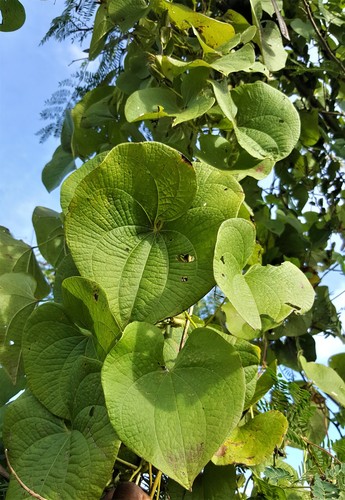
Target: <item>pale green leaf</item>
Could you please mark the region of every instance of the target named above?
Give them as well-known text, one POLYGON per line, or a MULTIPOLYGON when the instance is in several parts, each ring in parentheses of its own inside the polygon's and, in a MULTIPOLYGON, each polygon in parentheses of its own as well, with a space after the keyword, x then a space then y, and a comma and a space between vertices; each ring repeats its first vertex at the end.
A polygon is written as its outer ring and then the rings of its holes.
POLYGON ((283 93, 260 81, 252 84, 245 84, 238 87, 229 93, 226 87, 212 81, 216 98, 220 107, 227 118, 233 123, 237 139, 242 148, 246 150, 252 157, 263 159, 267 158, 277 161, 289 155, 297 142, 300 134, 300 123, 298 114, 293 105, 283 93))
POLYGON ((133 122, 143 120, 153 120, 168 116, 176 116, 180 111, 177 101, 176 94, 171 90, 164 88, 147 88, 133 92, 127 100, 125 107, 125 115, 128 122, 133 122))
POLYGON ((345 381, 345 354, 344 352, 333 355, 329 358, 328 363, 331 368, 336 371, 341 378, 345 381))
POLYGON ((201 13, 192 10, 186 6, 181 4, 172 3, 166 0, 158 0, 155 2, 155 8, 161 13, 167 10, 171 21, 181 30, 187 30, 192 26, 198 31, 205 42, 209 47, 214 48, 219 47, 227 42, 235 36, 235 31, 232 25, 209 17, 201 13))
POLYGON ((193 120, 206 113, 213 105, 216 100, 212 97, 206 97, 208 96, 199 95, 189 101, 186 107, 183 111, 176 115, 176 117, 173 122, 173 126, 175 126, 186 121, 193 120))
POLYGON ((337 401, 341 405, 345 407, 345 382, 333 368, 314 362, 307 362, 304 356, 300 356, 299 359, 301 366, 308 378, 313 381, 317 387, 337 401))
POLYGON ((105 43, 107 35, 112 28, 114 27, 114 23, 110 16, 108 12, 108 3, 101 3, 98 8, 95 18, 89 52, 89 59, 92 60, 96 58, 104 48, 105 43))
POLYGON ((314 299, 314 291, 308 280, 298 268, 288 261, 279 266, 262 266, 258 264, 251 267, 245 275, 241 272, 251 256, 255 245, 255 230, 253 224, 243 219, 232 219, 223 223, 219 230, 215 252, 214 263, 214 272, 217 283, 225 294, 241 318, 254 330, 259 330, 263 327, 260 316, 270 317, 271 325, 280 323, 293 311, 299 314, 307 312, 312 306, 314 299))
POLYGON ((243 425, 237 426, 230 434, 214 456, 212 460, 215 464, 220 465, 233 464, 237 463, 251 466, 260 464, 266 461, 273 453, 276 446, 280 446, 288 427, 288 422, 285 416, 278 411, 267 411, 269 412, 259 414, 249 420, 243 425))
POLYGON ((81 275, 99 283, 107 295, 112 312, 122 328, 131 320, 156 321, 179 313, 204 296, 214 284, 212 262, 216 235, 221 222, 230 217, 236 217, 243 200, 243 190, 230 174, 221 172, 199 162, 196 169, 178 152, 167 146, 156 143, 132 143, 118 146, 112 150, 101 164, 82 179, 76 188, 66 216, 66 232, 68 245, 81 275))
POLYGON ((17 378, 22 372, 22 339, 24 327, 27 320, 36 305, 37 301, 34 295, 36 287, 36 283, 33 277, 27 274, 21 273, 5 273, 0 276, 0 363, 6 370, 15 385, 17 378))
POLYGON ((263 59, 264 64, 271 72, 278 71, 284 68, 286 63, 288 53, 285 49, 283 44, 281 35, 280 30, 276 23, 272 21, 266 21, 265 25, 261 29, 261 48, 263 59))
POLYGON ((121 440, 132 450, 186 488, 190 488, 195 478, 224 440, 229 431, 238 423, 243 407, 245 380, 239 357, 233 347, 215 332, 204 328, 193 330, 170 371, 164 364, 163 355, 164 337, 157 327, 143 323, 131 323, 126 329, 123 336, 106 358, 102 372, 102 381, 110 419, 121 440))

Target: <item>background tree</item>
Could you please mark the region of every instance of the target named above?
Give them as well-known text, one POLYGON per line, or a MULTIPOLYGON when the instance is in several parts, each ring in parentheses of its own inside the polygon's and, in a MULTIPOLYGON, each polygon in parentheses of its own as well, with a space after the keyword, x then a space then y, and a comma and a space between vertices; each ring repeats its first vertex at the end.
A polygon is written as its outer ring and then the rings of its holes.
MULTIPOLYGON (((321 277, 333 270, 345 271, 341 249, 344 242, 344 100, 345 60, 343 39, 344 5, 333 1, 169 2, 165 0, 110 1, 69 1, 44 38, 70 39, 86 48, 86 56, 72 82, 65 82, 42 113, 50 122, 41 132, 42 141, 51 134, 61 137, 61 144, 43 170, 42 179, 49 192, 58 187, 69 173, 61 188, 62 214, 38 206, 32 217, 39 250, 47 264, 38 265, 34 250, 3 228, 0 234, 1 414, 3 447, 1 474, 6 498, 111 498, 118 483, 136 482, 154 498, 344 498, 345 483, 343 423, 345 354, 335 355, 326 367, 315 362, 315 333, 342 337, 340 321, 321 277), (304 450, 304 469, 300 475, 283 459, 287 444, 304 450), (8 400, 25 386, 25 393, 9 405, 8 400), (88 71, 89 60, 98 62, 96 72, 88 71)), ((0 4, 4 29, 18 29, 25 19, 21 3, 13 0, 0 4)))

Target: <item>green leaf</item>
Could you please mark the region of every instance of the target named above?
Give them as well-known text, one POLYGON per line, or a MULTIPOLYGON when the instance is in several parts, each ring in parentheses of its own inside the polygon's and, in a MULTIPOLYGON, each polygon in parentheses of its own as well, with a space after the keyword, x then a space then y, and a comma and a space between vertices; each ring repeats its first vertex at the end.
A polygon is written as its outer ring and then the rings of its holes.
MULTIPOLYGON (((0 385, 1 389, 0 396, 0 408, 2 407, 13 397, 20 391, 24 389, 26 384, 25 376, 23 375, 17 379, 16 383, 13 382, 6 371, 4 367, 0 366, 0 385)), ((1 353, 0 356, 1 359, 1 353)), ((1 437, 1 431, 0 434, 1 437)))
POLYGON ((257 380, 255 391, 251 401, 249 406, 251 406, 258 402, 273 386, 277 379, 276 373, 277 371, 277 360, 273 360, 275 361, 271 362, 264 372, 257 380))
POLYGON ((36 282, 35 297, 39 299, 44 298, 50 291, 50 287, 46 281, 36 259, 35 255, 32 248, 21 240, 16 240, 7 229, 0 225, 0 275, 6 273, 26 273, 32 275, 36 282))
POLYGON ((337 373, 334 369, 318 363, 312 362, 307 362, 305 356, 300 356, 299 359, 301 366, 307 377, 314 382, 316 386, 337 401, 340 405, 345 406, 345 382, 337 373))
POLYGON ((128 31, 136 22, 148 12, 150 3, 149 0, 110 0, 107 6, 109 15, 114 23, 120 26, 120 29, 124 32, 128 31))
POLYGON ((181 112, 177 103, 176 94, 171 90, 164 88, 147 88, 133 92, 127 100, 125 107, 125 115, 128 122, 132 122, 144 120, 155 120, 167 116, 175 116, 181 112))
POLYGON ((102 145, 108 142, 108 129, 107 125, 91 127, 84 126, 83 122, 85 118, 85 114, 90 107, 103 99, 111 96, 114 92, 114 87, 102 86, 94 89, 86 93, 81 101, 78 102, 71 112, 73 123, 72 143, 71 143, 73 155, 75 157, 86 158, 96 152, 99 152, 102 145))
POLYGON ((233 347, 215 332, 204 328, 196 329, 191 333, 184 347, 179 354, 175 364, 170 371, 164 364, 163 355, 164 337, 157 327, 143 323, 133 323, 128 325, 121 339, 106 358, 102 372, 102 381, 110 419, 121 440, 132 450, 187 489, 191 487, 195 478, 224 440, 227 434, 238 422, 242 412, 245 386, 244 372, 239 358, 233 347))
POLYGON ((62 287, 63 302, 74 322, 82 328, 94 333, 98 343, 100 357, 103 359, 113 345, 115 341, 120 335, 120 329, 109 309, 107 297, 98 284, 85 278, 77 277, 71 277, 64 280, 62 287))
POLYGON ((175 315, 187 308, 210 290, 214 284, 212 263, 216 234, 222 221, 237 214, 243 199, 242 189, 229 173, 222 173, 205 164, 198 163, 196 169, 176 150, 159 143, 130 143, 115 147, 101 164, 80 181, 74 192, 65 221, 67 242, 81 275, 99 283, 107 295, 111 310, 121 327, 134 320, 155 322, 166 317, 175 315))
POLYGON ((328 361, 329 366, 345 381, 345 353, 339 353, 330 357, 328 361))
POLYGON ((76 188, 78 184, 83 178, 100 164, 108 154, 106 151, 97 155, 93 158, 82 165, 82 167, 77 170, 70 176, 65 180, 61 188, 60 202, 62 209, 65 214, 67 213, 70 202, 74 194, 76 188))
POLYGON ((81 356, 96 357, 95 339, 90 332, 82 330, 75 325, 67 314, 62 306, 54 303, 46 303, 36 309, 27 322, 23 342, 23 354, 26 373, 30 389, 42 404, 52 413, 62 418, 71 419, 68 397, 72 381, 72 377, 75 364, 81 356))
POLYGON ((70 253, 64 257, 57 269, 55 274, 55 278, 53 287, 54 301, 58 303, 62 303, 62 284, 65 279, 71 277, 80 275, 78 269, 77 269, 70 253))
POLYGON ((173 126, 175 126, 186 121, 193 120, 206 113, 213 105, 215 101, 214 97, 210 97, 199 95, 189 101, 186 106, 184 110, 177 115, 173 122, 173 126))
POLYGON ((0 10, 1 16, 0 31, 7 32, 15 31, 21 28, 25 21, 26 17, 25 10, 22 4, 17 0, 0 0, 0 10))
POLYGON ((293 105, 283 93, 264 83, 259 81, 252 84, 244 84, 233 90, 230 94, 224 86, 212 81, 216 98, 220 107, 227 118, 233 122, 237 139, 241 147, 247 151, 252 157, 263 159, 267 158, 277 161, 282 159, 289 155, 297 142, 300 134, 300 123, 298 114, 293 105))
MULTIPOLYGON (((83 372, 76 374, 74 397, 70 412, 73 416, 71 422, 67 422, 53 415, 28 391, 10 405, 5 413, 4 432, 5 445, 8 449, 10 463, 24 484, 41 497, 56 500, 63 498, 65 500, 94 500, 101 497, 104 488, 111 477, 113 465, 120 443, 110 424, 105 407, 100 383, 99 366, 94 367, 88 362, 83 372)), ((13 477, 6 498, 13 500, 22 499, 23 489, 13 477)))
POLYGON ((219 229, 214 259, 214 272, 216 281, 242 319, 254 330, 260 330, 263 326, 261 316, 267 316, 270 320, 270 326, 281 323, 292 311, 302 315, 311 308, 314 300, 314 291, 308 280, 298 268, 288 261, 277 267, 256 265, 252 266, 244 276, 242 271, 253 252, 255 245, 255 230, 253 224, 243 219, 233 219, 224 222, 219 229))
POLYGON ((320 137, 319 125, 318 120, 318 111, 315 109, 310 111, 302 110, 299 111, 300 118, 301 122, 301 140, 302 144, 306 146, 310 146, 315 145, 318 141, 320 137))
POLYGON ((288 422, 285 416, 278 411, 269 411, 257 415, 244 424, 236 427, 230 434, 214 456, 212 460, 216 465, 222 465, 239 463, 251 466, 260 464, 266 461, 273 453, 276 446, 280 446, 288 427, 288 422))
POLYGON ((65 245, 64 234, 61 217, 59 213, 53 210, 43 207, 36 207, 33 213, 32 220, 35 231, 37 241, 40 252, 45 259, 56 269, 65 255, 65 245))
POLYGON ((263 59, 264 64, 271 72, 278 71, 284 68, 286 63, 288 52, 285 50, 279 28, 275 22, 271 21, 266 21, 265 25, 260 29, 261 48, 263 59))
POLYGON ((169 480, 168 487, 168 491, 170 500, 219 500, 229 498, 235 498, 235 493, 237 489, 236 474, 236 469, 232 466, 217 467, 210 461, 206 466, 201 474, 195 480, 192 491, 187 491, 174 481, 169 480))
POLYGON ((25 324, 28 318, 36 305, 37 301, 34 295, 36 283, 33 277, 27 274, 21 273, 7 273, 0 276, 0 363, 6 370, 15 385, 17 381, 17 377, 22 374, 22 362, 21 358, 22 352, 22 337, 25 324))
POLYGON ((76 168, 73 155, 69 152, 67 152, 61 147, 63 146, 58 146, 54 153, 52 158, 45 166, 42 172, 42 181, 48 192, 50 192, 57 188, 61 183, 65 176, 67 175, 76 168))
POLYGON ((261 479, 256 476, 254 476, 254 482, 256 486, 258 493, 261 494, 261 497, 266 498, 270 500, 287 500, 287 497, 285 493, 284 489, 278 486, 275 486, 261 479))
POLYGON ((166 0, 157 0, 154 6, 160 14, 161 13, 167 10, 171 21, 181 30, 187 30, 192 26, 198 31, 207 45, 212 48, 217 48, 229 41, 229 40, 235 36, 235 31, 231 24, 219 21, 220 20, 213 19, 203 14, 194 11, 184 5, 173 3, 166 0))
POLYGON ((89 52, 89 59, 92 60, 96 58, 104 48, 105 43, 107 35, 114 26, 114 22, 110 17, 108 10, 108 3, 101 3, 98 8, 95 18, 89 52))

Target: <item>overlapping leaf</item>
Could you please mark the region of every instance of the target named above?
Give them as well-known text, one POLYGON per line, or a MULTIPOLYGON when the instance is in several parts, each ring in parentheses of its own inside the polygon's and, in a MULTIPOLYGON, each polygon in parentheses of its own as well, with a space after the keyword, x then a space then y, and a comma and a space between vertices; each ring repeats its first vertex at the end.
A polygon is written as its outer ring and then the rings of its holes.
POLYGON ((0 276, 0 362, 6 370, 15 385, 18 375, 22 375, 22 339, 24 327, 27 319, 36 306, 37 300, 34 295, 36 287, 36 282, 32 276, 22 273, 5 273, 0 276))
POLYGON ((44 207, 36 207, 33 213, 32 219, 40 252, 45 259, 55 268, 57 267, 65 255, 65 242, 61 216, 58 212, 44 207))
MULTIPOLYGON (((243 200, 243 190, 230 174, 221 172, 203 163, 198 163, 195 168, 178 152, 162 144, 151 143, 121 145, 113 149, 99 166, 85 176, 72 191, 74 192, 66 217, 66 232, 68 244, 81 275, 97 282, 106 292, 112 312, 122 328, 131 320, 156 321, 176 314, 187 308, 205 294, 214 284, 212 265, 215 240, 219 226, 224 219, 236 216, 243 200)), ((69 197, 73 175, 66 187, 69 197)))
POLYGON ((244 425, 238 426, 234 429, 212 459, 215 464, 222 465, 237 463, 243 464, 251 466, 260 464, 269 458, 273 453, 276 446, 280 446, 288 427, 288 422, 285 416, 278 411, 270 411, 256 415, 246 423, 244 425))
POLYGON ((308 280, 298 268, 289 262, 285 262, 279 266, 262 266, 258 264, 253 266, 244 275, 242 272, 252 253, 255 245, 255 233, 254 226, 245 219, 233 219, 223 223, 219 230, 214 259, 214 272, 217 283, 226 295, 239 316, 239 318, 234 317, 234 323, 228 326, 233 333, 241 332, 243 326, 246 322, 253 329, 252 338, 256 335, 256 330, 263 328, 261 316, 267 317, 269 325, 279 324, 293 311, 301 315, 312 307, 314 296, 314 291, 308 280))
POLYGON ((174 366, 169 370, 165 365, 163 354, 164 337, 159 329, 149 324, 135 322, 128 325, 121 339, 106 358, 102 372, 102 382, 110 419, 121 440, 131 449, 186 488, 190 488, 195 478, 225 438, 227 434, 238 422, 243 409, 245 382, 244 372, 238 355, 232 346, 215 332, 204 328, 196 329, 191 333, 174 366))
MULTIPOLYGON (((67 500, 93 500, 100 497, 106 484, 111 477, 112 469, 120 443, 109 421, 100 384, 100 364, 85 360, 75 368, 73 385, 64 396, 70 398, 70 423, 51 414, 28 390, 9 407, 6 413, 4 425, 4 439, 9 452, 9 460, 21 481, 36 494, 44 498, 54 499, 63 498, 67 500)), ((24 490, 13 477, 6 497, 10 500, 21 498, 24 490)))

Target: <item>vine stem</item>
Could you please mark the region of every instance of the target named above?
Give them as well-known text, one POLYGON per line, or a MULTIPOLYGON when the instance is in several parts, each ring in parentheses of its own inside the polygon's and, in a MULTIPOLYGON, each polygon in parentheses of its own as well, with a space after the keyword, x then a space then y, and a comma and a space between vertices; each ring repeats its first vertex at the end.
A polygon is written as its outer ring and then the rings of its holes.
POLYGON ((311 446, 315 447, 321 451, 325 453, 333 459, 331 460, 333 460, 340 465, 343 463, 335 456, 324 448, 312 442, 305 437, 301 435, 301 439, 306 443, 311 446))
POLYGON ((39 500, 48 500, 36 493, 27 486, 25 484, 19 477, 11 465, 9 459, 8 455, 8 451, 9 450, 5 449, 5 455, 8 466, 11 473, 15 478, 22 488, 29 494, 33 497, 39 500))
POLYGON ((160 485, 162 473, 163 472, 159 471, 158 472, 155 479, 152 489, 150 493, 150 498, 153 499, 155 495, 157 489, 158 487, 160 491, 160 485))
POLYGON ((193 310, 194 306, 192 306, 188 309, 188 313, 186 316, 186 320, 181 338, 180 344, 179 347, 179 352, 183 348, 186 341, 187 334, 191 321, 191 315, 193 314, 193 310))

